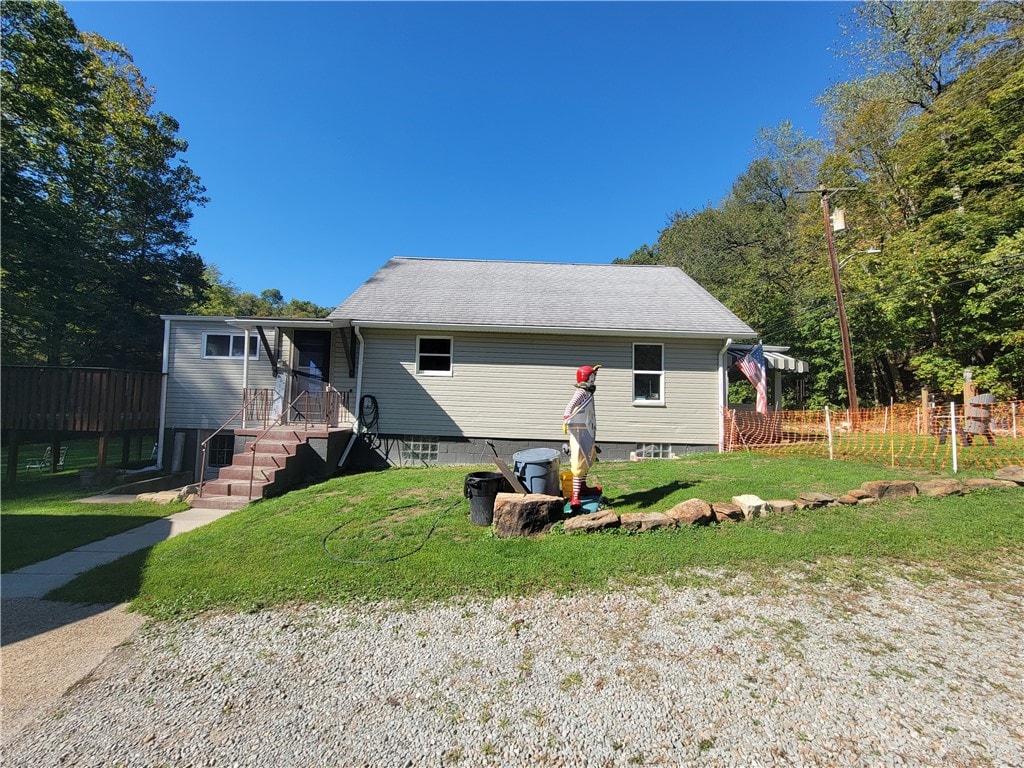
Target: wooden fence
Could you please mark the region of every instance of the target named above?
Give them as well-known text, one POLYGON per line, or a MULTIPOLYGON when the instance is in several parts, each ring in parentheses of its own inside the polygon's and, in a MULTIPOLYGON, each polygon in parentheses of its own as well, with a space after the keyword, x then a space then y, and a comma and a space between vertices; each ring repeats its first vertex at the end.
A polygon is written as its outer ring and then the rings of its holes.
POLYGON ((118 369, 4 366, 0 372, 0 421, 3 429, 38 433, 113 434, 158 428, 162 374, 118 369))
MULTIPOLYGON (((129 441, 134 433, 156 432, 159 428, 162 373, 103 368, 72 368, 29 366, 3 366, 0 370, 0 423, 8 449, 6 483, 16 483, 19 461, 19 442, 50 441, 52 457, 60 456, 60 440, 78 436, 98 436, 97 469, 102 470, 106 464, 109 438, 121 435, 124 439, 123 459, 127 458, 129 441)), ((51 458, 51 469, 57 469, 58 460, 51 458)))

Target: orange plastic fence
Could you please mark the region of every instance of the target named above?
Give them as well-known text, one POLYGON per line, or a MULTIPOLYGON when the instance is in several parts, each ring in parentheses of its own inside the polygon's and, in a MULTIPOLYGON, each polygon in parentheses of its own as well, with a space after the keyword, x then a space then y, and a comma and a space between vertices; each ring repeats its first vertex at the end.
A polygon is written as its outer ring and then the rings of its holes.
POLYGON ((731 408, 725 410, 725 447, 727 451, 750 450, 783 456, 801 456, 840 460, 854 459, 897 467, 911 467, 955 471, 968 468, 991 468, 1024 463, 1024 401, 1005 401, 970 408, 967 413, 961 404, 948 404, 927 409, 915 404, 896 404, 891 407, 850 410, 776 411, 763 416, 753 411, 731 408))

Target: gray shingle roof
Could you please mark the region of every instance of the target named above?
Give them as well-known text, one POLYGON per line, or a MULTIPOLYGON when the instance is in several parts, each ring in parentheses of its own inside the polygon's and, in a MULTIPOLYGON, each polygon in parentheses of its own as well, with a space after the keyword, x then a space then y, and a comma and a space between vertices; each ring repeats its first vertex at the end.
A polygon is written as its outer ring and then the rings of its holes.
POLYGON ((430 259, 393 257, 328 317, 332 319, 372 323, 417 324, 525 329, 540 328, 589 331, 601 329, 744 338, 754 336, 754 331, 677 267, 639 265, 617 265, 430 259))

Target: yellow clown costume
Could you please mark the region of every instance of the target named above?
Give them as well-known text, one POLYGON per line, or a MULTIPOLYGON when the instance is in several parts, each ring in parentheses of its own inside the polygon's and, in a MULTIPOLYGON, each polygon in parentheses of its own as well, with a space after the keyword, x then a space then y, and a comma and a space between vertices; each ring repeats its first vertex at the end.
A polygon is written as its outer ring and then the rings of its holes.
POLYGON ((585 480, 596 457, 596 415, 594 395, 596 388, 596 374, 601 365, 587 366, 579 367, 576 374, 576 390, 566 407, 563 416, 563 432, 569 436, 571 468, 573 479, 571 507, 580 507, 580 495, 601 494, 601 488, 586 486, 585 480))

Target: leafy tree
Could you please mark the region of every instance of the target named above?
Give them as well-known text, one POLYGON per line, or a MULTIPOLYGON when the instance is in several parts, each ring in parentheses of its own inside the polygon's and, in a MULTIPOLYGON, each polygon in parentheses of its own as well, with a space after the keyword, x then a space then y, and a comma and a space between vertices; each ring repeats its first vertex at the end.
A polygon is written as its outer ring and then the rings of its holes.
POLYGON ((757 147, 757 156, 734 183, 728 196, 719 204, 694 211, 675 213, 653 247, 644 245, 621 263, 661 263, 680 267, 760 333, 769 342, 792 344, 797 355, 813 354, 812 367, 828 387, 835 388, 844 379, 837 327, 835 345, 822 350, 822 359, 811 343, 818 338, 823 315, 835 310, 821 230, 821 218, 816 199, 797 193, 813 184, 823 148, 785 122, 775 128, 762 130, 757 147))
POLYGON ((311 302, 295 299, 285 300, 280 290, 273 288, 263 290, 258 296, 253 293, 240 291, 229 281, 225 281, 218 268, 211 266, 205 270, 204 277, 207 285, 204 301, 196 303, 189 308, 189 313, 215 316, 317 318, 326 317, 333 309, 319 306, 311 302))
POLYGON ((674 215, 653 246, 643 246, 626 260, 631 263, 668 263, 680 266, 771 341, 786 343, 812 364, 812 404, 846 400, 835 298, 827 264, 824 224, 816 200, 795 198, 796 187, 854 187, 833 197, 833 204, 847 209, 848 230, 835 236, 853 346, 858 390, 862 404, 914 397, 921 384, 952 394, 960 390, 964 368, 971 367, 978 385, 1003 396, 1024 391, 1024 254, 1024 175, 1022 171, 1024 2, 928 3, 872 2, 859 5, 853 17, 855 37, 846 52, 860 70, 855 78, 832 87, 822 98, 830 143, 827 155, 785 126, 764 135, 757 158, 736 181, 722 204, 674 215))
POLYGON ((178 124, 170 116, 155 111, 152 92, 124 48, 94 35, 80 33, 59 4, 48 1, 3 5, 2 201, 4 310, 2 318, 7 362, 154 367, 159 362, 160 313, 180 313, 201 294, 203 264, 187 231, 193 207, 207 202, 198 178, 180 157, 188 145, 177 136, 178 124))
POLYGON ((882 249, 880 258, 857 257, 868 277, 859 280, 863 298, 850 309, 852 334, 860 338, 858 362, 868 362, 873 377, 885 373, 887 387, 896 398, 920 383, 945 392, 959 392, 964 367, 972 367, 981 385, 1003 394, 1021 390, 1019 341, 1012 341, 1021 325, 1019 267, 1012 246, 1021 231, 1022 178, 1021 173, 1021 50, 1024 4, 1002 3, 864 3, 855 14, 864 41, 846 50, 860 65, 863 76, 833 87, 823 98, 834 151, 822 166, 828 184, 858 186, 846 199, 851 219, 861 224, 848 238, 850 255, 882 249))
MULTIPOLYGON (((993 235, 1012 237, 1019 227, 1013 202, 1022 196, 1014 167, 1020 128, 996 103, 1000 98, 1013 109, 1014 87, 1001 93, 1003 79, 1018 68, 1024 5, 1018 2, 952 3, 869 2, 858 5, 852 17, 853 40, 843 52, 858 68, 858 77, 832 87, 821 99, 833 145, 821 168, 826 186, 856 186, 856 192, 844 193, 843 203, 855 228, 837 240, 854 268, 844 273, 844 284, 854 291, 854 301, 847 301, 859 380, 867 374, 877 398, 900 397, 922 383, 947 392, 958 391, 964 366, 980 366, 982 381, 1001 353, 1007 336, 966 317, 963 313, 984 303, 986 323, 1000 325, 994 318, 1015 318, 1014 307, 970 298, 993 287, 991 276, 978 271, 976 261, 994 244, 993 235), (984 191, 970 181, 978 174, 993 181, 984 191)), ((992 381, 991 389, 1021 388, 1008 365, 999 365, 1002 385, 992 381)))
POLYGON ((901 141, 898 155, 906 170, 909 189, 919 202, 917 215, 892 242, 905 278, 894 288, 901 296, 902 319, 914 331, 916 352, 910 363, 930 386, 956 391, 966 366, 973 369, 980 384, 1003 392, 1024 390, 1024 351, 1019 336, 1024 324, 1024 157, 1024 50, 1004 49, 981 62, 934 102, 932 110, 916 119, 901 141))

